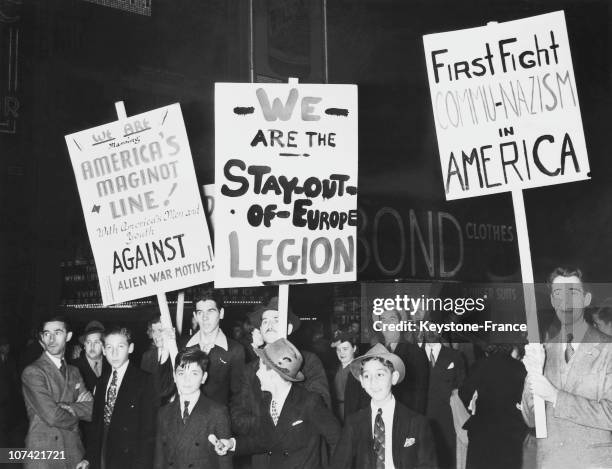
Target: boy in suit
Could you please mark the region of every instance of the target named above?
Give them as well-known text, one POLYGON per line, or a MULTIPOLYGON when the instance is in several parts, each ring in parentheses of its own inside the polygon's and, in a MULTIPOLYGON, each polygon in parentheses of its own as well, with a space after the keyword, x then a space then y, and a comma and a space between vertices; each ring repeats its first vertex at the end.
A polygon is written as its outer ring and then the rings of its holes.
POLYGON ((87 456, 91 469, 148 469, 152 468, 155 440, 155 426, 158 404, 158 399, 151 375, 141 370, 129 362, 129 355, 133 352, 134 346, 129 329, 116 327, 106 331, 104 339, 104 354, 112 369, 109 374, 101 378, 94 400, 92 424, 88 435, 87 456))
POLYGON ((352 373, 359 381, 371 399, 370 406, 347 417, 340 441, 333 457, 331 466, 335 469, 417 469, 436 468, 436 459, 432 434, 426 418, 414 412, 395 399, 392 393, 392 387, 402 381, 405 375, 405 368, 401 358, 390 352, 381 344, 377 344, 364 355, 353 360, 350 365, 352 373))
POLYGON ((284 338, 280 339, 256 351, 260 359, 257 376, 267 397, 261 410, 261 418, 257 429, 250 434, 229 439, 221 439, 215 448, 218 454, 223 455, 229 450, 239 454, 256 454, 262 458, 253 458, 253 469, 282 469, 287 468, 318 469, 327 458, 321 447, 321 440, 325 439, 332 453, 338 440, 340 427, 331 410, 325 406, 320 396, 294 384, 304 380, 304 376, 300 370, 303 359, 296 347, 284 338))
POLYGON ((54 451, 63 451, 66 460, 32 460, 25 463, 26 468, 68 468, 87 469, 87 461, 83 461, 84 449, 80 436, 78 423, 80 419, 89 420, 92 414, 92 395, 88 392, 77 368, 67 364, 64 355, 67 342, 73 337, 68 324, 62 317, 54 316, 43 322, 39 335, 45 350, 40 357, 24 370, 22 376, 23 391, 29 422, 29 427, 25 442, 27 450, 54 451))
POLYGON ((158 417, 158 430, 156 442, 155 469, 200 467, 214 469, 232 469, 231 455, 218 456, 207 438, 211 434, 227 439, 230 435, 230 421, 227 409, 204 395, 200 390, 200 386, 206 381, 209 359, 206 353, 196 348, 180 351, 176 358, 174 376, 179 398, 161 408, 158 417))

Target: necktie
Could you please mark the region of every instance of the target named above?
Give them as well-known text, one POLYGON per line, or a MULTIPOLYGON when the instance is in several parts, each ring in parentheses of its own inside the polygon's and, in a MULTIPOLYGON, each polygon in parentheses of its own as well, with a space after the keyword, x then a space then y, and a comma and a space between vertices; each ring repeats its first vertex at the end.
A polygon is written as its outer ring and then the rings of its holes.
POLYGON ((62 377, 66 378, 66 366, 64 358, 63 360, 62 358, 61 363, 59 370, 62 376, 62 377))
POLYGON ((97 361, 95 362, 94 363, 94 370, 93 370, 96 377, 99 377, 100 375, 99 362, 97 361))
POLYGON ((571 343, 572 343, 573 339, 573 334, 568 332, 567 337, 567 344, 565 352, 565 359, 566 363, 568 363, 574 354, 575 350, 571 343))
POLYGON ((433 349, 430 349, 430 352, 429 357, 430 363, 432 368, 436 366, 435 365, 436 360, 433 351, 433 349))
POLYGON ((189 401, 184 401, 184 407, 182 419, 183 419, 183 422, 185 425, 189 416, 189 411, 188 407, 189 405, 189 401))
POLYGON ((279 413, 274 399, 272 399, 270 407, 270 414, 274 423, 274 425, 277 425, 279 417, 279 413))
POLYGON ((375 418, 374 427, 374 451, 376 455, 376 469, 384 469, 385 465, 385 429, 384 422, 382 418, 382 410, 380 407, 375 418))
POLYGON ((109 426, 110 424, 113 411, 117 395, 117 371, 113 369, 113 373, 111 383, 108 389, 104 409, 104 422, 105 426, 109 426))

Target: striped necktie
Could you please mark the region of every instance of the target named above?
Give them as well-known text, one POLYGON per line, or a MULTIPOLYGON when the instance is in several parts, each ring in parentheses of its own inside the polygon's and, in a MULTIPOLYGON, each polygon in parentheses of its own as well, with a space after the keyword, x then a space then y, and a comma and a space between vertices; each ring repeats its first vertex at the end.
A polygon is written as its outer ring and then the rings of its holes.
POLYGON ((189 401, 184 401, 184 408, 182 417, 184 425, 185 423, 186 425, 189 415, 189 401))

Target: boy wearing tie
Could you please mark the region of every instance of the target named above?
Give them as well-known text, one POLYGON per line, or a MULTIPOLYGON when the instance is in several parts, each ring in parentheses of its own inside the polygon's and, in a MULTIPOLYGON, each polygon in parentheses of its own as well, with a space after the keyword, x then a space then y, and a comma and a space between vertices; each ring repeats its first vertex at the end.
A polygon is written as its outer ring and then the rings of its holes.
POLYGON ((410 469, 414 468, 427 469, 436 467, 436 457, 430 428, 425 417, 412 411, 395 399, 392 393, 392 387, 402 381, 405 375, 405 368, 401 359, 380 344, 377 344, 364 355, 353 360, 350 365, 351 370, 371 399, 370 405, 347 417, 332 463, 333 469, 410 469))
POLYGON ((231 455, 218 456, 208 438, 209 435, 216 435, 220 438, 227 438, 231 435, 228 409, 202 394, 200 387, 206 381, 209 359, 206 353, 196 348, 192 348, 181 352, 176 356, 174 378, 178 394, 177 399, 161 408, 158 417, 158 432, 156 442, 155 469, 174 469, 189 468, 232 469, 231 455))
POLYGON ((129 357, 134 348, 130 331, 126 328, 115 327, 107 331, 104 338, 104 354, 111 367, 111 371, 100 380, 95 396, 91 429, 88 433, 87 458, 91 469, 150 469, 153 463, 153 458, 155 439, 155 426, 158 404, 158 399, 151 375, 130 364, 129 357))

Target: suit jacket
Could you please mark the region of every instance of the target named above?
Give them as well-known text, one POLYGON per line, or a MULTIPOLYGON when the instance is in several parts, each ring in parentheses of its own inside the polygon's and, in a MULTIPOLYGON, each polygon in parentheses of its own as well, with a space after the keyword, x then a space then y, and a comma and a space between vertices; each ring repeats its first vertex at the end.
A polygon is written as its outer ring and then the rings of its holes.
MULTIPOLYGON (((565 363, 562 339, 558 336, 545 345, 546 355, 544 374, 559 391, 556 406, 546 401, 547 438, 537 440, 538 448, 538 468, 591 468, 612 467, 612 338, 589 326, 582 342, 569 363, 565 363)), ((523 391, 522 407, 524 419, 529 426, 534 427, 533 403, 532 394, 526 387, 523 391)))
POLYGON ((106 374, 110 372, 110 366, 107 360, 102 356, 102 368, 100 377, 97 377, 90 365, 86 357, 83 353, 78 359, 73 362, 73 365, 78 368, 85 383, 86 388, 88 389, 90 393, 94 394, 94 390, 100 378, 106 374))
POLYGON ((159 411, 155 455, 154 469, 164 469, 168 468, 177 469, 197 468, 232 469, 232 455, 219 457, 216 453, 213 446, 208 440, 209 434, 213 434, 219 438, 231 438, 229 416, 226 408, 201 394, 199 399, 188 418, 186 423, 183 423, 179 399, 162 407, 159 411))
POLYGON ((516 405, 520 404, 526 373, 523 363, 513 358, 508 354, 496 353, 476 362, 469 375, 458 392, 467 409, 476 390, 477 392, 476 411, 462 427, 468 431, 469 443, 467 457, 467 468, 490 468, 492 454, 496 459, 496 466, 501 469, 520 468, 523 454, 523 443, 528 429, 523 420, 520 408, 516 405))
POLYGON ((404 380, 393 388, 393 393, 396 399, 415 412, 422 414, 426 413, 427 404, 428 384, 430 369, 429 361, 422 349, 415 344, 408 342, 400 342, 395 349, 394 353, 402 359, 406 369, 406 375, 404 380))
POLYGON ((153 343, 151 347, 142 355, 140 368, 148 373, 152 375, 153 382, 160 405, 167 403, 176 390, 173 375, 172 362, 169 356, 162 365, 158 360, 158 349, 153 343))
MULTIPOLYGON (((158 400, 153 383, 152 376, 129 363, 118 391, 108 431, 106 443, 106 469, 150 469, 153 463, 153 458, 155 442, 155 428, 158 405, 158 400)), ((93 415, 91 428, 88 434, 87 457, 91 469, 96 469, 100 468, 104 432, 104 408, 106 396, 106 389, 111 373, 102 377, 94 399, 93 415)))
POLYGON ((236 455, 253 454, 252 469, 319 469, 328 459, 328 455, 323 452, 321 439, 325 440, 332 454, 340 435, 340 425, 329 408, 325 406, 320 396, 297 385, 293 384, 282 408, 277 424, 274 424, 269 412, 271 397, 269 392, 261 403, 261 417, 258 427, 248 435, 236 437, 236 455))
POLYGON ((25 468, 73 468, 83 459, 84 449, 81 439, 78 423, 80 419, 91 420, 93 402, 91 396, 88 392, 77 368, 67 364, 67 379, 63 377, 60 371, 47 354, 43 354, 23 371, 22 376, 23 393, 29 420, 29 427, 25 442, 27 450, 61 451, 65 452, 66 459, 61 461, 43 460, 26 462, 25 468), (69 404, 76 416, 58 406, 60 402, 69 404), (81 402, 76 401, 80 395, 89 401, 81 402))
MULTIPOLYGON (((234 396, 240 393, 242 376, 243 376, 245 363, 245 352, 243 346, 233 339, 226 338, 228 348, 226 350, 218 345, 213 346, 209 353, 208 377, 202 388, 203 391, 206 396, 223 405, 228 406, 234 396)), ((199 346, 199 334, 194 334, 185 346, 187 348, 195 346, 199 346)))
POLYGON ((443 345, 433 368, 430 367, 427 407, 426 415, 429 417, 436 446, 436 452, 439 466, 443 468, 455 468, 456 450, 456 435, 450 402, 450 397, 453 389, 459 388, 462 384, 466 374, 464 358, 461 353, 449 347, 443 345))
MULTIPOLYGON (((259 360, 253 360, 245 366, 243 373, 240 392, 234 396, 230 410, 233 431, 239 435, 250 434, 256 429, 262 416, 260 411, 263 398, 260 382, 256 375, 259 365, 259 360)), ((315 354, 307 351, 301 351, 304 360, 302 370, 306 380, 296 385, 321 396, 326 406, 331 409, 331 401, 328 381, 321 362, 315 354)), ((267 409, 264 413, 268 413, 267 409)))
MULTIPOLYGON (((393 463, 396 469, 432 469, 437 467, 433 438, 427 419, 409 409, 396 399, 392 430, 392 445, 393 463)), ((347 417, 341 437, 332 459, 331 469, 371 469, 376 467, 372 430, 372 410, 370 406, 347 417)))

